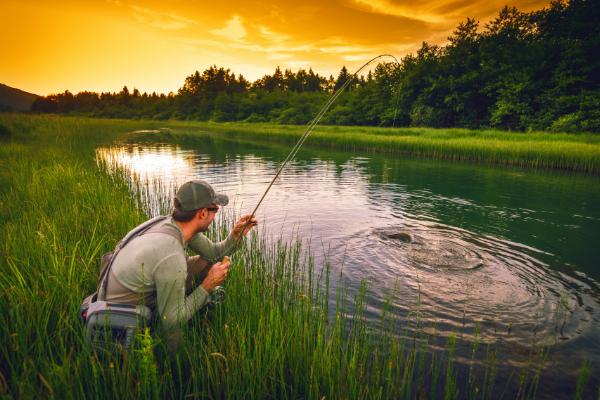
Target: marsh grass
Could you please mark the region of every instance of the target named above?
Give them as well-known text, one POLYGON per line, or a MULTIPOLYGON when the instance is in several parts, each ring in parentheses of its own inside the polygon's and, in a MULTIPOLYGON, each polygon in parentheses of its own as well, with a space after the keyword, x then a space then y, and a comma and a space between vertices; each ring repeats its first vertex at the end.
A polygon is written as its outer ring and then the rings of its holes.
MULTIPOLYGON (((360 127, 318 126, 307 140, 305 146, 387 154, 479 163, 516 166, 521 167, 569 170, 593 174, 600 174, 600 136, 592 134, 571 134, 536 132, 529 133, 488 130, 411 128, 382 128, 360 127)), ((175 124, 174 137, 181 135, 209 135, 237 139, 255 139, 272 142, 293 143, 299 138, 305 127, 300 126, 284 126, 271 124, 215 123, 184 123, 180 122, 175 124)))
MULTIPOLYGON (((262 234, 253 234, 234 256, 225 303, 199 314, 183 327, 182 346, 170 354, 165 337, 158 332, 143 331, 137 338, 134 350, 126 355, 98 356, 85 345, 83 328, 77 316, 81 299, 95 289, 99 256, 110 249, 129 229, 147 218, 143 195, 132 196, 125 176, 97 169, 94 147, 111 142, 124 132, 148 127, 142 122, 2 115, 0 122, 11 130, 11 139, 0 148, 2 167, 0 174, 0 245, 2 273, 0 279, 0 395, 10 398, 159 398, 362 398, 465 398, 534 397, 547 352, 545 346, 532 346, 529 361, 506 380, 497 382, 497 351, 493 343, 473 343, 470 363, 456 363, 457 332, 446 339, 426 333, 417 308, 404 322, 389 313, 392 303, 398 299, 396 291, 390 293, 379 326, 369 326, 364 318, 368 287, 365 281, 357 293, 351 297, 340 276, 337 287, 331 288, 329 264, 317 272, 309 249, 303 248, 300 241, 266 240, 262 234), (336 301, 329 303, 330 291, 334 290, 336 301)), ((229 215, 209 233, 215 239, 223 236, 235 216, 229 215)), ((589 370, 584 368, 576 392, 583 393, 589 370)), ((160 209, 167 209, 168 199, 158 200, 160 209)))

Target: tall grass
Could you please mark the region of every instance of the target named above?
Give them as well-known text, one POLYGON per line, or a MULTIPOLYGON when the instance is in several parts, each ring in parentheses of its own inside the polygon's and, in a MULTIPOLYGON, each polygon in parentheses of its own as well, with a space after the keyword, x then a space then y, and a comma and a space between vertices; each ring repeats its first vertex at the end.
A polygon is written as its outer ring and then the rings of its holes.
MULTIPOLYGON (((588 134, 566 134, 535 132, 528 133, 487 130, 409 128, 381 128, 318 126, 304 145, 367 152, 373 152, 394 155, 406 155, 418 157, 525 167, 569 170, 593 174, 600 174, 600 135, 588 134)), ((285 126, 269 124, 217 123, 176 123, 177 133, 213 135, 235 139, 255 139, 288 143, 294 143, 303 132, 304 126, 285 126)))
MULTIPOLYGON (((140 197, 132 197, 123 177, 98 170, 94 160, 95 145, 108 143, 124 131, 149 127, 146 123, 2 115, 0 121, 12 134, 0 147, 0 205, 0 268, 0 395, 15 398, 256 398, 446 398, 497 398, 507 391, 509 397, 534 398, 547 352, 533 346, 529 363, 522 366, 509 381, 496 379, 496 351, 493 344, 474 343, 469 369, 460 368, 455 359, 456 334, 445 340, 425 333, 416 309, 408 321, 400 321, 384 310, 380 326, 368 326, 363 316, 368 288, 365 282, 356 296, 350 299, 342 283, 335 290, 337 301, 330 303, 329 270, 327 265, 316 274, 310 253, 299 242, 267 241, 263 234, 253 235, 234 256, 225 302, 208 312, 202 312, 184 327, 182 347, 170 355, 165 338, 158 332, 143 331, 130 355, 97 356, 86 346, 77 313, 81 299, 95 288, 98 256, 109 249, 133 226, 146 218, 140 197)), ((211 231, 213 238, 222 237, 232 221, 232 215, 211 231)), ((589 373, 587 368, 577 383, 577 396, 584 392, 583 387, 589 373)), ((389 293, 387 310, 396 299, 397 293, 389 293)))

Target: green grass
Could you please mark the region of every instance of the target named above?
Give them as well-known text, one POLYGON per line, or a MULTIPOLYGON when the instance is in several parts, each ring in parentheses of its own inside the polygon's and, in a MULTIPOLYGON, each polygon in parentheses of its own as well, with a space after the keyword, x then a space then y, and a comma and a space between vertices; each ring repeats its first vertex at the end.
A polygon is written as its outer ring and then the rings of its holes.
MULTIPOLYGON (((142 122, 8 115, 0 115, 0 122, 11 134, 0 142, 0 268, 0 396, 11 398, 243 398, 448 398, 495 398, 507 388, 515 388, 519 398, 534 398, 547 351, 532 346, 530 362, 514 374, 509 382, 495 379, 497 352, 493 343, 474 343, 471 362, 474 367, 462 372, 453 359, 458 334, 446 339, 428 335, 421 327, 417 309, 408 321, 400 321, 386 311, 399 295, 391 292, 379 326, 368 326, 363 315, 368 289, 366 282, 355 297, 350 299, 342 285, 334 290, 338 301, 329 304, 329 268, 315 274, 309 253, 296 242, 267 243, 263 234, 254 235, 233 258, 233 269, 227 284, 227 300, 207 318, 200 315, 185 327, 182 348, 172 357, 168 355, 163 336, 146 332, 137 339, 136 348, 129 356, 98 357, 87 348, 76 312, 83 297, 94 290, 99 256, 110 249, 129 229, 146 218, 140 199, 132 198, 122 176, 99 171, 93 156, 96 146, 110 143, 125 132, 159 125, 142 122)), ((222 236, 233 216, 210 232, 215 237, 222 236)), ((581 394, 590 369, 585 369, 577 385, 577 395, 581 394)))
MULTIPOLYGON (((318 125, 304 144, 308 147, 348 150, 358 153, 379 153, 393 155, 480 163, 486 164, 575 171, 595 175, 600 174, 600 134, 581 134, 537 132, 510 132, 495 130, 444 129, 420 128, 393 128, 324 126, 318 125)), ((254 140, 294 144, 305 130, 304 126, 257 123, 214 123, 170 121, 95 120, 86 118, 46 117, 50 120, 71 119, 80 123, 98 124, 108 127, 120 127, 122 133, 137 126, 141 129, 169 128, 159 133, 131 135, 132 140, 138 139, 171 141, 209 135, 237 140, 254 140)))
MULTIPOLYGON (((305 146, 348 150, 359 152, 373 152, 394 155, 404 155, 417 157, 525 167, 569 170, 593 174, 600 174, 600 135, 588 134, 569 134, 536 132, 532 133, 510 132, 490 130, 408 128, 381 128, 359 127, 317 126, 306 142, 305 146)), ((192 134, 215 134, 235 139, 251 138, 288 143, 294 143, 305 129, 303 126, 287 126, 267 124, 219 123, 177 123, 172 126, 179 128, 181 133, 192 134)))

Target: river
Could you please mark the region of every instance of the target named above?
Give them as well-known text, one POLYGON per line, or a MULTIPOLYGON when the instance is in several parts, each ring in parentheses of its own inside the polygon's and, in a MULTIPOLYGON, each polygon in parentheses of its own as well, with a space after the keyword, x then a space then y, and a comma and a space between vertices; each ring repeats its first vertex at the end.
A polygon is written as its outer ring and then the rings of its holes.
MULTIPOLYGON (((549 383, 537 390, 540 398, 572 397, 578 366, 587 359, 596 371, 600 371, 600 179, 594 177, 555 172, 488 166, 304 148, 283 172, 257 214, 269 234, 290 239, 297 237, 309 245, 318 267, 328 259, 335 285, 340 274, 352 295, 364 281, 368 283, 366 318, 377 324, 387 298, 393 294, 390 312, 406 320, 418 310, 423 325, 433 327, 440 338, 459 331, 464 340, 502 343, 504 349, 498 361, 501 375, 522 362, 531 343, 552 344, 551 356, 542 378, 549 383)), ((232 209, 246 213, 252 210, 290 148, 279 145, 229 141, 207 137, 183 145, 151 143, 118 144, 97 149, 97 157, 110 168, 124 168, 146 184, 142 190, 149 214, 159 214, 161 202, 180 184, 190 179, 206 179, 219 191, 229 195, 232 209)))

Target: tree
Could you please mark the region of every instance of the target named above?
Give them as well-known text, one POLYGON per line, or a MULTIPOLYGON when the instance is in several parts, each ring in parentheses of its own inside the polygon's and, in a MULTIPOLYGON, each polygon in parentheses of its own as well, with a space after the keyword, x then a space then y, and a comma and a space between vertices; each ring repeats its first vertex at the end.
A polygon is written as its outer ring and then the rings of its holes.
POLYGON ((336 91, 340 88, 348 81, 352 79, 352 75, 348 73, 348 72, 345 66, 343 66, 339 73, 337 78, 335 82, 333 90, 336 91))

